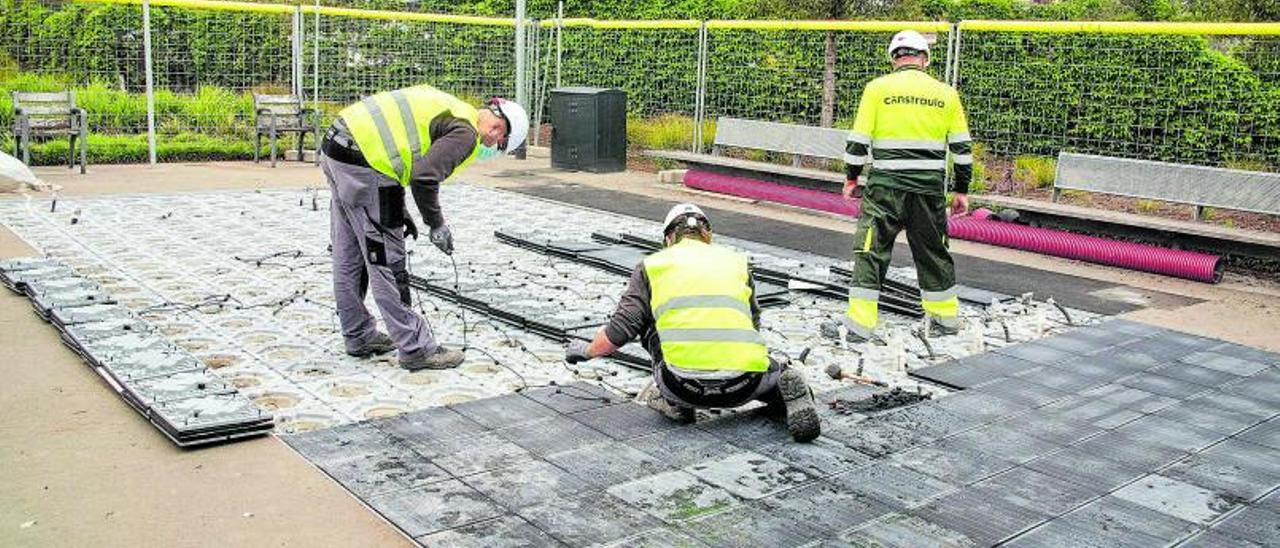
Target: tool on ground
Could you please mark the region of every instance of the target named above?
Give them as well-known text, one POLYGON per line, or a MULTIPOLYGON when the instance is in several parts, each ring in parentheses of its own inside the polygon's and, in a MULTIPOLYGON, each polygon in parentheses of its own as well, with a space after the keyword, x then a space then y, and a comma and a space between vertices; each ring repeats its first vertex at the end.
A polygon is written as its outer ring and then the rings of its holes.
POLYGON ((841 366, 833 363, 828 365, 825 371, 828 376, 835 380, 850 380, 856 383, 860 384, 884 387, 888 387, 887 383, 858 374, 849 373, 845 372, 841 366))

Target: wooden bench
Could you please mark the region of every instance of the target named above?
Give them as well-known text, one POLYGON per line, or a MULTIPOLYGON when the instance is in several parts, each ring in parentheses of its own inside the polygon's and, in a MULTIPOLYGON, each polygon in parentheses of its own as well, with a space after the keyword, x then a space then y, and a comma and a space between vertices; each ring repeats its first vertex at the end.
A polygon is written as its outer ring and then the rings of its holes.
POLYGON ((838 192, 844 183, 845 176, 839 172, 800 167, 805 159, 842 160, 845 148, 848 130, 722 117, 717 120, 715 137, 710 155, 683 151, 645 151, 651 157, 681 162, 702 170, 773 181, 809 188, 838 192), (733 158, 724 155, 726 149, 757 150, 792 155, 791 166, 733 158))
MULTIPOLYGON (((276 167, 277 139, 283 133, 297 133, 297 152, 299 161, 304 161, 303 143, 306 133, 311 133, 319 141, 319 119, 315 110, 305 107, 301 99, 294 95, 262 95, 254 94, 254 101, 256 134, 255 138, 254 159, 255 163, 259 161, 262 136, 268 136, 270 144, 271 167, 276 167)), ((314 159, 318 166, 318 153, 314 159)))
POLYGON ((30 145, 34 138, 67 136, 69 144, 67 159, 69 168, 74 168, 76 145, 79 141, 79 154, 80 172, 85 174, 87 151, 87 114, 83 109, 76 107, 74 91, 43 93, 20 92, 14 91, 12 95, 14 114, 14 123, 13 130, 15 138, 14 156, 22 158, 23 163, 30 165, 30 145))
POLYGON ((1201 220, 1205 207, 1211 207, 1276 215, 1280 215, 1280 173, 1257 172, 1065 152, 1061 152, 1058 157, 1052 200, 1056 202, 1064 190, 1084 191, 1193 205, 1192 220, 1201 220))

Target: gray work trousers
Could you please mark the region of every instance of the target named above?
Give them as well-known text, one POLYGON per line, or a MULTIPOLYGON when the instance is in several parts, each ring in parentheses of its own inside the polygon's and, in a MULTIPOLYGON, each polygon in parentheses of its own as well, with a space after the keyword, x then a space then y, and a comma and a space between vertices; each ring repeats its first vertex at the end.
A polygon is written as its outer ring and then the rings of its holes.
POLYGON ((364 305, 366 283, 369 288, 401 360, 435 352, 438 345, 428 323, 412 310, 404 235, 404 189, 399 183, 370 168, 343 163, 324 156, 321 165, 331 189, 331 232, 334 296, 345 344, 348 351, 358 350, 376 335, 375 321, 364 305))
POLYGON ((741 375, 733 379, 713 380, 683 378, 670 371, 664 363, 654 364, 654 380, 662 396, 672 405, 679 407, 708 408, 732 408, 757 400, 770 404, 783 403, 778 386, 778 379, 788 366, 770 356, 770 365, 768 371, 741 375))

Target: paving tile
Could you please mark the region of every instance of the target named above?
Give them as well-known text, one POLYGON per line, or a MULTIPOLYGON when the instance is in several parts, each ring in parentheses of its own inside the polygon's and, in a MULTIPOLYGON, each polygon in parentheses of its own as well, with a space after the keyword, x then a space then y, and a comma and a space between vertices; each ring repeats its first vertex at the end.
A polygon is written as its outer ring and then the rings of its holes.
POLYGON ((394 492, 366 499, 365 502, 411 537, 419 537, 431 533, 503 515, 503 509, 481 493, 457 480, 451 480, 423 485, 412 489, 394 492))
POLYGON ((1236 504, 1205 488, 1157 474, 1151 474, 1113 493, 1115 497, 1186 521, 1203 525, 1211 522, 1225 512, 1233 508, 1236 504))
POLYGON ((1088 423, 1059 419, 1042 410, 1036 410, 1029 413, 1016 416, 998 424, 1035 438, 1059 445, 1069 445, 1103 431, 1103 428, 1088 423))
POLYGON ((728 442, 741 447, 752 449, 784 442, 791 441, 792 439, 784 423, 766 416, 762 412, 754 411, 741 412, 700 423, 698 428, 714 435, 728 442))
POLYGON ((928 521, 958 532, 983 545, 992 545, 1037 525, 1052 517, 1037 511, 1016 505, 1004 499, 992 497, 989 492, 971 489, 964 489, 936 500, 912 512, 928 521))
POLYGON ((539 461, 527 461, 507 467, 468 476, 463 479, 467 484, 509 509, 514 510, 544 502, 556 498, 572 496, 590 489, 588 483, 548 463, 539 461))
POLYGON ((562 416, 557 416, 494 431, 498 436, 514 443, 534 454, 542 457, 554 453, 559 453, 609 441, 609 437, 581 423, 562 416))
POLYGON ((522 391, 522 395, 559 412, 567 414, 629 401, 625 397, 612 393, 605 389, 592 384, 581 382, 576 382, 560 386, 551 386, 522 391))
POLYGON ((1177 545, 1181 548, 1259 548, 1265 545, 1258 544, 1210 529, 1192 537, 1187 542, 1177 545))
POLYGON ((738 499, 725 490, 701 481, 694 475, 681 471, 670 471, 632 481, 609 488, 608 493, 652 515, 670 523, 696 518, 722 511, 738 503, 738 499))
POLYGON ((1155 412, 1172 405, 1176 404, 1178 400, 1119 384, 1110 384, 1079 392, 1082 397, 1092 398, 1122 406, 1126 409, 1146 414, 1155 412))
POLYGON ((661 520, 642 512, 605 492, 589 492, 575 497, 554 498, 540 504, 519 509, 518 514, 543 531, 571 546, 582 546, 606 544, 662 526, 661 520))
POLYGON ((1011 356, 994 352, 986 352, 934 366, 913 370, 910 375, 961 388, 968 388, 995 379, 1013 376, 1038 366, 1038 364, 1011 356))
POLYGON ((769 546, 798 546, 819 538, 822 533, 820 529, 814 528, 756 506, 746 506, 692 520, 682 525, 682 530, 710 546, 717 547, 769 546))
POLYGON ((425 456, 434 457, 438 455, 438 448, 443 440, 476 435, 487 430, 482 425, 448 408, 438 407, 409 412, 386 419, 368 421, 383 432, 408 444, 425 456))
POLYGON ((1111 376, 1098 377, 1085 375, 1078 372, 1066 370, 1051 366, 1043 366, 1025 371, 1016 378, 1067 393, 1073 393, 1110 382, 1111 376))
POLYGON ((868 420, 862 423, 846 425, 838 423, 827 423, 823 425, 823 435, 867 455, 874 457, 881 457, 895 453, 911 447, 932 441, 934 437, 880 422, 868 420))
POLYGON ((941 401, 955 396, 946 396, 939 400, 923 402, 890 411, 872 418, 873 422, 887 424, 931 438, 941 438, 973 427, 982 423, 981 419, 963 415, 949 411, 941 407, 941 401))
POLYGON ((455 476, 462 476, 505 467, 532 460, 534 456, 526 450, 509 441, 503 439, 490 431, 475 436, 463 438, 455 438, 441 442, 437 449, 440 454, 433 462, 455 476))
POLYGON ((872 546, 888 548, 915 548, 927 546, 938 546, 957 547, 978 546, 979 544, 962 533, 955 531, 908 513, 893 513, 871 522, 862 527, 839 536, 840 545, 851 546, 872 546))
POLYGON ((1026 410, 1029 406, 1017 404, 991 394, 961 392, 943 397, 937 400, 935 404, 937 407, 963 417, 981 422, 990 422, 1000 417, 1014 414, 1026 410))
POLYGON ((1179 399, 1186 398, 1208 389, 1202 385, 1176 379, 1155 373, 1145 372, 1120 380, 1119 384, 1163 396, 1179 399))
POLYGON ((473 523, 456 528, 422 536, 415 539, 418 543, 428 547, 443 546, 462 548, 513 548, 533 546, 551 546, 559 544, 556 540, 520 517, 507 515, 493 519, 473 523))
POLYGON ((1242 395, 1217 391, 1213 391, 1202 395, 1193 400, 1225 410, 1254 416, 1260 419, 1268 419, 1280 414, 1280 409, 1273 403, 1242 395))
POLYGON ((1169 330, 1155 335, 1150 339, 1173 345, 1177 345, 1191 349, 1206 349, 1221 345, 1223 341, 1201 336, 1173 330, 1169 330))
POLYGON ((782 518, 822 532, 826 536, 833 536, 837 533, 850 529, 891 512, 894 508, 871 496, 851 491, 828 482, 818 482, 787 491, 776 496, 753 501, 752 505, 782 518))
POLYGON ((1067 397, 1068 393, 1017 378, 1004 378, 974 387, 970 391, 990 394, 1017 404, 1033 408, 1067 397))
POLYGON ((609 548, 704 548, 705 544, 691 536, 673 527, 659 527, 604 545, 609 548))
POLYGON ((1227 517, 1213 526, 1212 530, 1245 540, 1268 546, 1280 546, 1280 513, 1258 508, 1246 508, 1227 517))
POLYGON ((1015 548, 1065 547, 1086 548, 1146 548, 1165 544, 1160 539, 1134 531, 1099 527, 1091 529, 1073 527, 1067 519, 1055 519, 1022 534, 1002 545, 1015 548))
POLYGON ((1157 416, 1146 416, 1118 428, 1116 432, 1142 442, 1159 445, 1187 452, 1197 451, 1224 439, 1225 435, 1212 431, 1199 428, 1186 423, 1171 420, 1157 416))
POLYGON ((973 485, 974 490, 1019 506, 1024 507, 1049 516, 1058 516, 1080 505, 1105 493, 1104 489, 1092 488, 1062 479, 1025 467, 1018 467, 999 474, 973 485))
POLYGON ((1116 462, 1127 467, 1148 470, 1156 469, 1184 458, 1188 453, 1167 446, 1142 442, 1131 437, 1112 431, 1085 440, 1071 447, 1073 447, 1116 462))
POLYGON ((1013 467, 1015 463, 977 450, 965 444, 947 440, 937 444, 913 449, 893 456, 892 461, 903 466, 929 475, 955 485, 964 485, 977 481, 1013 467))
POLYGON ((1125 465, 1103 457, 1087 449, 1075 447, 1026 463, 1024 467, 1083 486, 1095 492, 1109 492, 1144 475, 1146 468, 1125 465))
POLYGON ((1250 501, 1256 499, 1280 486, 1280 461, 1275 450, 1238 440, 1230 440, 1174 464, 1162 474, 1217 492, 1235 499, 1250 501))
POLYGON ((1236 438, 1252 443, 1280 450, 1280 418, 1273 418, 1267 422, 1258 425, 1238 435, 1236 438))
POLYGON ((1221 388, 1225 392, 1262 401, 1270 402, 1277 413, 1280 413, 1280 379, 1261 379, 1255 376, 1244 380, 1236 384, 1221 388))
POLYGON ((594 487, 603 488, 637 478, 651 475, 670 469, 668 465, 654 457, 622 443, 610 440, 602 443, 590 445, 572 450, 556 453, 546 457, 547 461, 590 483, 594 487))
POLYGON ((1122 405, 1101 400, 1097 398, 1082 396, 1076 396, 1062 401, 1055 402, 1037 410, 1054 419, 1069 423, 1086 425, 1098 428, 1109 429, 1125 424, 1143 416, 1142 412, 1135 410, 1129 409, 1122 405))
POLYGON ((1077 356, 1077 353, 1033 342, 1028 342, 1005 347, 996 350, 997 353, 1003 354, 1041 365, 1050 365, 1077 356))
MULTIPOLYGON (((1077 331, 1070 331, 1065 333, 1042 338, 1035 341, 1036 345, 1041 345, 1078 355, 1090 354, 1107 348, 1114 345, 1100 336, 1085 333, 1077 334, 1077 331)), ((1122 341, 1113 341, 1117 343, 1122 341)))
POLYGON ((358 497, 365 498, 379 494, 452 478, 449 474, 402 442, 391 442, 371 453, 355 454, 344 460, 328 463, 322 467, 329 475, 358 497))
POLYGON ((1025 430, 1017 425, 1011 425, 1007 423, 994 424, 958 434, 940 443, 944 446, 954 444, 975 449, 980 452, 1015 463, 1022 463, 1061 449, 1062 445, 1045 441, 1025 434, 1025 430))
POLYGON ((1110 331, 1118 332, 1137 337, 1147 337, 1161 333, 1166 330, 1160 327, 1145 323, 1126 319, 1115 318, 1105 320, 1105 321, 1093 327, 1095 329, 1104 329, 1110 331))
POLYGON ((920 506, 929 500, 955 490, 956 486, 928 475, 893 463, 883 462, 835 476, 829 481, 843 489, 873 497, 895 508, 912 508, 920 506))
POLYGON ((690 465, 683 469, 710 484, 721 488, 743 499, 757 499, 805 483, 811 479, 808 475, 795 468, 755 452, 744 451, 726 456, 690 465))
POLYGON ((1096 356, 1082 356, 1052 365, 1057 369, 1092 379, 1102 379, 1108 381, 1113 381, 1133 373, 1133 369, 1129 367, 1117 367, 1114 360, 1096 356))
POLYGON ((492 429, 509 427, 518 424, 551 417, 558 415, 556 411, 519 394, 511 394, 497 397, 474 400, 455 405, 451 408, 486 427, 492 429))
POLYGON ((741 449, 710 433, 697 428, 677 428, 630 439, 625 443, 675 468, 680 468, 698 462, 728 455, 740 451, 741 449))
POLYGON ((1173 344, 1159 337, 1151 337, 1140 341, 1122 346, 1124 351, 1146 355, 1160 363, 1176 360, 1196 351, 1180 344, 1173 344))
POLYGON ((669 419, 644 406, 631 403, 624 403, 571 414, 570 417, 615 439, 624 440, 674 428, 687 427, 669 419))
POLYGON ((1183 381, 1210 387, 1217 387, 1230 382, 1240 380, 1239 376, 1226 372, 1180 362, 1174 362, 1150 371, 1153 373, 1183 381))
POLYGON ((1276 365, 1280 365, 1280 354, 1275 353, 1252 347, 1229 342, 1223 342, 1208 349, 1211 351, 1220 354, 1265 364, 1276 365))
POLYGON ((872 458, 851 448, 825 437, 820 437, 809 443, 799 443, 788 441, 773 445, 759 448, 758 452, 802 471, 814 477, 826 477, 872 463, 872 458))
POLYGON ((1267 369, 1268 364, 1210 351, 1194 352, 1178 359, 1182 362, 1236 375, 1244 377, 1252 375, 1267 369))
POLYGON ((1159 411, 1155 415, 1172 421, 1190 424, 1225 435, 1234 434, 1258 423, 1261 419, 1257 416, 1224 409, 1213 405, 1203 398, 1184 402, 1159 411))
POLYGON ((315 465, 322 466, 343 461, 353 456, 373 453, 390 442, 390 437, 375 427, 367 423, 348 423, 327 428, 296 434, 280 436, 283 441, 315 465))
POLYGON ((1185 537, 1198 530, 1198 526, 1189 522, 1113 496, 1107 496, 1088 504, 1050 523, 1052 525, 1059 523, 1095 535, 1115 541, 1110 545, 1130 545, 1149 546, 1168 543, 1185 537), (1157 539, 1154 545, 1151 538, 1157 539))

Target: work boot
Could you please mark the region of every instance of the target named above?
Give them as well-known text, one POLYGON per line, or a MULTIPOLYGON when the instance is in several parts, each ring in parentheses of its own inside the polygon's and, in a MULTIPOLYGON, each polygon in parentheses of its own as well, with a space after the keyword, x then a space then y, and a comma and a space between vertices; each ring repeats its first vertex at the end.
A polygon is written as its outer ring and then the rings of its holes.
POLYGON ((795 441, 803 443, 812 441, 821 434, 820 420, 815 405, 813 395, 802 374, 797 369, 788 369, 781 374, 778 381, 779 390, 782 396, 786 412, 786 422, 789 432, 795 441))
POLYGON ((360 347, 354 350, 347 350, 348 355, 361 358, 388 353, 396 349, 393 342, 387 334, 380 332, 375 332, 374 336, 360 347))
POLYGON ((825 338, 835 341, 839 341, 840 337, 839 333, 842 325, 845 327, 845 340, 849 343, 858 343, 867 342, 871 337, 861 333, 865 330, 857 326, 852 325, 852 321, 847 318, 842 319, 825 321, 820 326, 820 334, 825 338))
POLYGON ((416 371, 424 369, 439 370, 456 368, 465 361, 465 354, 459 350, 451 350, 439 345, 433 353, 428 354, 424 353, 410 358, 401 358, 400 367, 410 371, 416 371))
POLYGON ((663 397, 655 382, 651 382, 637 397, 637 400, 671 420, 681 424, 693 424, 696 420, 696 412, 695 408, 674 405, 663 397))
POLYGON ((961 326, 958 318, 942 318, 931 316, 926 316, 926 333, 928 338, 933 338, 958 334, 961 326))

